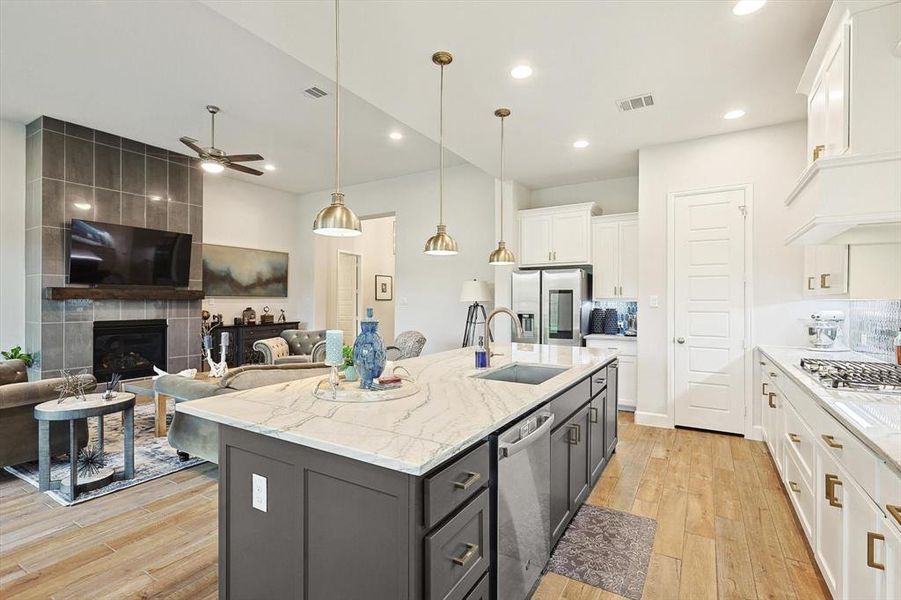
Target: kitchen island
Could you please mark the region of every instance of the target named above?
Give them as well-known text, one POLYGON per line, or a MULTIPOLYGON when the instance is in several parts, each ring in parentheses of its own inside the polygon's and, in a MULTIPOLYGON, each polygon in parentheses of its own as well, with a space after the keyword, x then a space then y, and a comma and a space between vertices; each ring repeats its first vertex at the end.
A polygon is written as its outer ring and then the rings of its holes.
POLYGON ((608 350, 525 344, 495 347, 491 372, 512 364, 557 367, 561 372, 538 384, 526 384, 475 377, 472 347, 400 361, 420 387, 418 393, 402 399, 373 403, 343 403, 318 399, 312 394, 320 378, 296 381, 178 404, 177 410, 220 424, 220 598, 386 598, 489 598, 489 569, 492 558, 492 489, 496 458, 491 456, 489 436, 540 407, 555 416, 551 453, 550 527, 555 542, 605 465, 616 444, 616 354, 608 350))

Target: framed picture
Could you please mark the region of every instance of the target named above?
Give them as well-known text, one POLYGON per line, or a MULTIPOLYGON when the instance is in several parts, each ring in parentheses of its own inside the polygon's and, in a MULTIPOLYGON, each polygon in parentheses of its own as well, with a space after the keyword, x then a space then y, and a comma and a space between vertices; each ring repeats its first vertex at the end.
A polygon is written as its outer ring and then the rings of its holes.
POLYGON ((203 289, 207 297, 223 297, 246 296, 253 297, 279 297, 283 298, 288 296, 288 253, 209 244, 203 244, 202 264, 203 280, 203 289))
POLYGON ((384 275, 375 275, 375 299, 378 301, 389 301, 393 300, 393 280, 392 276, 384 275))

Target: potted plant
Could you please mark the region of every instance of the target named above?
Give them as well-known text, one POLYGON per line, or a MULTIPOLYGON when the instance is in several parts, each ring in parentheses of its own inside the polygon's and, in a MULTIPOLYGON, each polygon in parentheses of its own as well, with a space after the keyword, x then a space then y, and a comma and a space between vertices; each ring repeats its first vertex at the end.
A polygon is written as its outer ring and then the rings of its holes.
POLYGON ((23 361, 27 367, 31 367, 34 359, 30 353, 23 353, 20 346, 16 346, 7 351, 0 352, 3 358, 7 360, 11 360, 18 359, 23 361))
POLYGON ((343 363, 342 369, 346 380, 350 382, 357 381, 359 376, 354 365, 353 356, 353 346, 344 345, 342 349, 343 363))

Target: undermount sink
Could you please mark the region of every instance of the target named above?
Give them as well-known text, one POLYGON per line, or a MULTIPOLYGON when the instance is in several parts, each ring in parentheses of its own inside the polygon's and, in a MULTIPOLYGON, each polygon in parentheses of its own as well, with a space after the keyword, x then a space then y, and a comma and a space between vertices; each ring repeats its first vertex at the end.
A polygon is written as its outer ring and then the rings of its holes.
POLYGON ((541 366, 518 364, 514 363, 496 370, 481 374, 473 375, 477 378, 499 381, 532 385, 538 385, 566 371, 566 368, 541 366))

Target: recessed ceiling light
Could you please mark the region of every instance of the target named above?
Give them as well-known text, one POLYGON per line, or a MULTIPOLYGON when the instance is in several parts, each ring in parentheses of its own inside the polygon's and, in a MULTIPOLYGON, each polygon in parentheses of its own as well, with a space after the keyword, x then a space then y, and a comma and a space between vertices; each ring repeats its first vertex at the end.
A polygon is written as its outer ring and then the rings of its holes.
POLYGON ((276 170, 276 167, 274 165, 270 164, 266 164, 263 168, 267 171, 272 171, 276 170))
POLYGON ((738 109, 734 109, 736 110, 731 110, 724 114, 722 118, 729 120, 737 119, 742 117, 746 114, 744 110, 738 109))
POLYGON ((743 16, 751 14, 761 9, 765 5, 767 0, 740 0, 733 6, 733 14, 739 16, 743 16))
POLYGON ((92 208, 92 205, 89 203, 79 202, 75 202, 77 203, 73 203, 73 206, 81 210, 88 210, 92 208))
POLYGON ((533 73, 533 69, 527 65, 518 65, 510 71, 511 76, 515 79, 522 79, 530 77, 533 73))
POLYGON ((578 149, 582 149, 588 147, 590 143, 586 140, 578 140, 574 142, 573 143, 573 147, 578 149))
POLYGON ((395 131, 389 134, 390 139, 395 140, 399 140, 403 138, 403 134, 399 132, 395 131))

